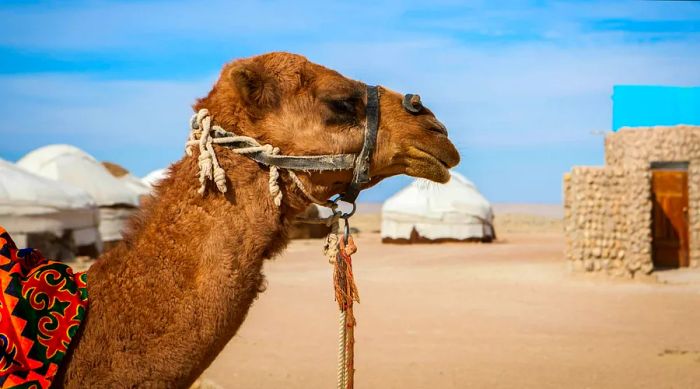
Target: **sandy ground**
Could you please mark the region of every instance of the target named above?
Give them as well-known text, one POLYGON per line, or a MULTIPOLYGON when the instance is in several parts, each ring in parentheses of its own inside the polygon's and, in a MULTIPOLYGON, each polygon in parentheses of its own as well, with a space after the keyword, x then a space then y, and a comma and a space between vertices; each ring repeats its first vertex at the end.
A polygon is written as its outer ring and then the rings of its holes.
MULTIPOLYGON (((562 258, 563 238, 556 224, 540 215, 522 224, 502 225, 499 244, 381 245, 377 233, 363 232, 357 238, 360 251, 355 256, 355 271, 362 302, 357 307, 356 388, 700 388, 700 283, 670 284, 600 279, 570 275, 562 258), (534 227, 540 232, 522 232, 534 227)), ((331 267, 320 254, 320 241, 294 241, 283 256, 265 265, 269 286, 256 302, 239 332, 203 376, 226 388, 334 388, 336 366, 337 310, 331 291, 331 267)))

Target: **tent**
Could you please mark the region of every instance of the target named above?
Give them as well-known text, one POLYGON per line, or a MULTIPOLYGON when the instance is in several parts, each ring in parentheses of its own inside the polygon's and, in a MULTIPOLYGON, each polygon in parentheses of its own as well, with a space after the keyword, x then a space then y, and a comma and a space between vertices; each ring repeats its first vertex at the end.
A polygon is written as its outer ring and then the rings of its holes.
POLYGON ((32 247, 40 249, 47 257, 58 260, 69 259, 82 247, 100 247, 100 236, 98 232, 99 214, 96 204, 90 195, 83 190, 72 185, 48 179, 31 173, 9 162, 0 159, 0 225, 10 232, 18 247, 32 247))
POLYGON ((404 243, 458 241, 491 241, 496 237, 493 225, 493 213, 491 205, 478 191, 474 184, 458 173, 452 172, 452 178, 447 184, 441 185, 417 180, 387 200, 382 207, 382 218, 381 231, 382 241, 388 243, 404 243))
POLYGON ((37 149, 29 153, 17 162, 17 165, 38 175, 71 184, 85 190, 95 200, 100 210, 100 222, 99 229, 103 242, 110 242, 120 240, 124 224, 139 204, 139 195, 110 174, 108 170, 92 156, 74 146, 66 145, 49 145, 37 149))
POLYGON ((139 178, 129 173, 129 174, 117 178, 125 185, 125 186, 133 191, 140 196, 149 195, 151 192, 151 187, 146 184, 139 178))
POLYGON ((149 195, 151 191, 151 187, 135 176, 130 173, 127 169, 115 163, 103 161, 102 164, 112 175, 120 181, 128 188, 135 192, 137 195, 142 196, 149 195))

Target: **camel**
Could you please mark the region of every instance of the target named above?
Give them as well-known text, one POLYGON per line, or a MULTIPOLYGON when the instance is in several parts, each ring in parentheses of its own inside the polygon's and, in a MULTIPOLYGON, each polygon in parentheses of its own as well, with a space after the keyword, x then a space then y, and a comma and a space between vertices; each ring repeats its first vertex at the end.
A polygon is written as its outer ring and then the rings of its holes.
MULTIPOLYGON (((304 211, 311 202, 282 170, 279 174, 283 203, 277 207, 268 191, 268 168, 247 157, 215 145, 220 165, 226 171, 226 193, 220 193, 212 182, 203 196, 199 191, 197 154, 185 157, 171 165, 168 177, 157 186, 154 196, 133 219, 123 241, 100 257, 88 270, 89 311, 54 382, 54 386, 69 388, 118 388, 125 387, 186 388, 196 380, 239 329, 256 297, 266 288, 262 262, 279 254, 287 246, 289 229, 296 215, 304 211)), ((275 52, 227 63, 209 94, 195 102, 194 110, 208 109, 216 123, 225 129, 280 148, 287 155, 359 153, 363 143, 366 85, 294 54, 275 52)), ((430 110, 421 106, 412 113, 402 106, 403 95, 380 86, 380 120, 376 151, 371 160, 369 187, 392 175, 405 174, 438 182, 449 181, 449 168, 456 166, 460 158, 445 129, 430 110)), ((325 199, 343 192, 352 179, 352 171, 298 172, 305 189, 316 198, 325 199)))

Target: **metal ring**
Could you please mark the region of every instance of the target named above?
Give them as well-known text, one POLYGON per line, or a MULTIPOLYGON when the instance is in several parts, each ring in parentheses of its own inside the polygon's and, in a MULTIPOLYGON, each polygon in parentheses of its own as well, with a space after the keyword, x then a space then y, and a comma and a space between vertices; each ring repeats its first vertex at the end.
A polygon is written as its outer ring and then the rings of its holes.
POLYGON ((355 214, 357 208, 356 203, 357 202, 348 202, 342 199, 342 195, 341 197, 340 195, 334 199, 330 200, 330 204, 336 205, 341 201, 345 202, 352 205, 352 207, 351 211, 347 213, 343 213, 340 217, 346 220, 355 214))
POLYGON ((349 218, 345 218, 344 233, 343 240, 344 238, 344 243, 347 245, 349 241, 349 238, 351 234, 349 222, 349 218))
POLYGON ((347 223, 347 221, 348 219, 355 214, 357 208, 355 202, 353 202, 349 204, 353 205, 352 206, 352 210, 348 213, 344 213, 342 216, 341 214, 341 218, 345 219, 347 223))

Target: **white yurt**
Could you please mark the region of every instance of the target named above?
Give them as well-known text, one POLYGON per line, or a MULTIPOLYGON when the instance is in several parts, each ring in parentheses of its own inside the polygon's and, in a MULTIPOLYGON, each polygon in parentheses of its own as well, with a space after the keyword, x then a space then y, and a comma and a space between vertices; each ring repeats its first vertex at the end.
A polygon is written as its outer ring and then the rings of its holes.
POLYGON ((153 186, 163 179, 167 177, 168 171, 167 167, 162 169, 158 169, 153 171, 149 173, 140 180, 152 190, 153 186))
POLYGON ((100 221, 99 230, 103 242, 108 246, 113 242, 121 240, 124 226, 126 221, 137 208, 139 204, 139 195, 115 177, 99 162, 95 158, 83 151, 73 146, 67 145, 49 145, 37 149, 29 153, 17 162, 17 165, 34 173, 44 177, 72 184, 83 189, 90 194, 100 208, 100 221))
POLYGON ((117 178, 130 189, 139 195, 139 196, 148 195, 151 193, 151 187, 145 184, 142 180, 135 176, 130 173, 123 176, 117 178))
POLYGON ((452 179, 446 184, 437 184, 425 181, 417 180, 387 200, 382 207, 382 218, 381 231, 382 241, 388 243, 408 243, 454 241, 477 241, 490 242, 496 237, 493 225, 493 213, 491 205, 479 192, 474 184, 458 173, 451 171, 452 179))
POLYGON ((99 213, 95 202, 87 192, 70 184, 48 179, 31 173, 9 162, 0 159, 0 223, 9 233, 19 248, 30 247, 40 249, 46 257, 57 260, 70 259, 84 249, 94 252, 98 250, 101 244, 98 228, 99 220, 99 213))
POLYGON ((120 165, 111 162, 103 161, 102 164, 113 176, 123 183, 126 187, 130 189, 140 196, 145 196, 150 194, 151 188, 140 179, 132 174, 126 169, 120 165))

